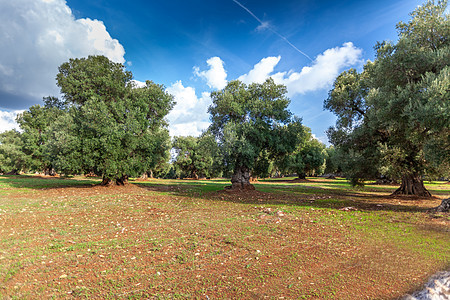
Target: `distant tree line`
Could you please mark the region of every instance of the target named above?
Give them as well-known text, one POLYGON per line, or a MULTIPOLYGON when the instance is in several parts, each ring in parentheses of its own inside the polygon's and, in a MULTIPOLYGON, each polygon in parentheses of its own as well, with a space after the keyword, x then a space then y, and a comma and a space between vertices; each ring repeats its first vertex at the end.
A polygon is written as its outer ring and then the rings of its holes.
POLYGON ((276 174, 281 176, 290 173, 315 175, 323 172, 327 154, 325 146, 312 137, 309 129, 301 125, 300 119, 294 117, 287 109, 290 100, 285 97, 286 87, 276 84, 270 79, 262 84, 246 85, 238 81, 230 82, 226 88, 212 94, 213 104, 210 108, 213 123, 210 128, 199 137, 175 137, 171 140, 168 133, 165 117, 174 105, 173 97, 165 91, 163 86, 147 81, 144 87, 136 87, 132 80, 132 74, 121 64, 115 63, 103 56, 91 56, 87 58, 73 59, 61 65, 56 78, 64 99, 49 96, 43 99, 44 105, 35 105, 16 117, 21 131, 11 130, 0 134, 0 173, 38 172, 49 175, 57 173, 68 175, 80 174, 101 176, 104 185, 125 183, 128 177, 196 178, 226 176, 240 179, 232 181, 235 188, 250 188, 249 175, 266 177, 276 174))
POLYGON ((131 73, 121 64, 115 63, 103 56, 91 56, 87 58, 73 59, 59 67, 57 82, 63 96, 63 101, 53 97, 44 98, 44 106, 36 105, 18 116, 17 120, 22 131, 7 131, 0 135, 0 168, 4 173, 21 171, 30 172, 42 172, 49 174, 56 172, 68 175, 79 174, 90 174, 102 177, 105 185, 114 182, 122 185, 129 176, 138 176, 167 160, 170 147, 170 139, 164 118, 173 106, 173 98, 163 87, 148 80, 143 88, 134 86, 131 73))
POLYGON ((337 123, 326 132, 333 146, 327 148, 312 136, 310 129, 288 110, 289 101, 285 85, 276 85, 273 80, 247 85, 239 81, 230 81, 224 89, 211 93, 212 103, 208 110, 211 116, 211 126, 200 137, 169 137, 165 118, 174 105, 174 99, 163 87, 148 80, 144 87, 136 87, 132 80, 132 74, 121 64, 111 62, 104 55, 71 60, 61 65, 56 78, 63 98, 45 97, 43 105, 32 106, 17 118, 21 131, 11 130, 0 134, 0 173, 34 172, 71 174, 92 174, 103 178, 102 184, 123 184, 128 177, 203 178, 223 176, 231 178, 232 189, 253 189, 249 177, 282 176, 295 173, 301 178, 328 173, 345 175, 355 186, 379 177, 402 182, 395 194, 430 196, 423 183, 424 178, 450 177, 450 26, 446 1, 429 1, 411 13, 411 21, 397 24, 398 41, 394 43, 385 41, 375 45, 376 59, 366 63, 361 71, 353 69, 342 72, 337 78, 323 106, 337 115, 337 123))
MULTIPOLYGON (((257 156, 255 155, 249 175, 254 179, 260 178, 277 177, 282 177, 294 174, 303 179, 307 176, 317 176, 326 173, 338 174, 339 169, 334 167, 332 160, 334 160, 331 156, 335 153, 333 147, 327 147, 316 139, 311 136, 310 129, 305 126, 301 126, 298 139, 299 143, 295 146, 293 151, 275 158, 270 156, 266 148, 259 152, 257 156)), ((172 166, 175 172, 175 177, 180 178, 193 178, 191 179, 226 177, 231 178, 236 170, 229 166, 233 163, 227 155, 226 148, 221 146, 210 131, 207 131, 199 137, 187 136, 189 137, 180 136, 173 139, 172 147, 175 155, 172 166)))

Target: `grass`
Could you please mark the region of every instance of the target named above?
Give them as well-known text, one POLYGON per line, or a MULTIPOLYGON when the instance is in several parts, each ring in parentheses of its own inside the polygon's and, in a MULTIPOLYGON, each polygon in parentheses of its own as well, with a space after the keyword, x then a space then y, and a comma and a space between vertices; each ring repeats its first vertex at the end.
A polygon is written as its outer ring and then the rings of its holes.
MULTIPOLYGON (((230 184, 227 180, 163 180, 133 181, 129 186, 108 188, 96 186, 99 180, 79 178, 53 179, 30 176, 0 176, 0 298, 65 298, 69 296, 88 298, 210 298, 258 298, 337 299, 394 299, 420 287, 435 271, 449 269, 450 256, 449 215, 428 213, 428 209, 439 204, 441 198, 429 199, 388 196, 395 187, 372 185, 362 188, 353 188, 344 180, 311 179, 301 182, 290 182, 286 180, 261 180, 255 184, 257 192, 239 193, 223 192, 223 187, 230 184)), ((443 197, 449 194, 448 183, 434 182, 426 185, 433 194, 443 197)))

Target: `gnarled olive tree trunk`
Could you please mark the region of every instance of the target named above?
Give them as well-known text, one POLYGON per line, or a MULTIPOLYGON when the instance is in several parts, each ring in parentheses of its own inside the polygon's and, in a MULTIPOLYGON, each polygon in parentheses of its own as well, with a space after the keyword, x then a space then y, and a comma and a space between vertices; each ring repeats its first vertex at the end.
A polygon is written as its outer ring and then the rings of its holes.
POLYGON ((43 174, 47 176, 54 176, 56 175, 56 171, 53 168, 49 167, 50 168, 46 168, 43 170, 43 174))
POLYGON ((425 187, 421 176, 417 174, 406 174, 402 176, 402 182, 400 186, 392 195, 414 195, 424 197, 431 197, 431 194, 425 187))
POLYGON ((116 178, 113 182, 113 180, 109 178, 103 177, 101 184, 103 186, 110 186, 114 184, 114 183, 117 185, 125 185, 128 181, 128 176, 126 175, 124 175, 120 178, 116 178))
POLYGON ((450 197, 445 199, 441 201, 441 203, 436 209, 437 212, 450 212, 450 197))
POLYGON ((250 183, 250 171, 247 167, 239 166, 241 167, 236 167, 231 179, 232 185, 231 189, 234 190, 253 190, 256 188, 251 184, 250 183))
POLYGON ((144 172, 140 177, 140 179, 145 180, 149 178, 151 178, 152 180, 153 176, 153 172, 151 169, 150 171, 144 172))
POLYGON ((306 179, 306 173, 305 173, 301 172, 303 173, 298 173, 298 179, 306 179))

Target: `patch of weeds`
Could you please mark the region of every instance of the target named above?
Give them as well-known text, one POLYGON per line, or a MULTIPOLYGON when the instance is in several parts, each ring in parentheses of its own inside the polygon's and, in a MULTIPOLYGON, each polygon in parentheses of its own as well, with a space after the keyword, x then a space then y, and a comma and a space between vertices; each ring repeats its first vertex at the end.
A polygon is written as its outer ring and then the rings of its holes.
POLYGON ((449 241, 448 236, 442 233, 427 230, 423 230, 415 224, 420 222, 417 214, 405 213, 393 213, 380 215, 380 214, 373 212, 368 213, 364 212, 355 212, 353 213, 342 214, 343 220, 350 221, 352 229, 360 233, 364 232, 367 237, 373 240, 381 240, 385 243, 390 242, 400 248, 415 252, 430 258, 445 262, 450 261, 450 253, 445 250, 448 246, 449 241))
POLYGON ((71 291, 71 295, 75 297, 82 297, 87 298, 89 297, 88 288, 84 286, 76 286, 74 290, 71 291))
POLYGON ((289 257, 292 263, 292 261, 297 261, 299 258, 299 256, 297 252, 293 252, 295 253, 291 253, 289 257))
POLYGON ((94 247, 98 247, 99 245, 99 243, 97 242, 92 242, 88 241, 90 242, 81 242, 74 245, 74 248, 78 250, 91 249, 91 251, 94 247))
POLYGON ((338 273, 340 272, 336 272, 332 275, 331 276, 331 281, 334 283, 339 283, 342 279, 342 274, 338 273))
POLYGON ((184 253, 177 255, 176 258, 177 263, 182 264, 184 264, 188 262, 188 258, 186 257, 185 253, 184 253))
POLYGON ((226 238, 225 236, 224 243, 230 245, 235 246, 237 245, 236 241, 235 241, 230 237, 227 236, 226 238))
POLYGON ((148 250, 156 252, 160 250, 161 250, 162 246, 162 242, 157 239, 150 238, 149 241, 149 245, 152 247, 148 250))
POLYGON ((17 262, 12 264, 8 269, 5 276, 4 281, 5 282, 6 282, 15 275, 17 274, 20 269, 21 269, 22 265, 20 261, 17 262))
POLYGON ((54 240, 48 245, 47 249, 52 251, 55 252, 64 251, 62 250, 64 247, 64 241, 54 240))
POLYGON ((75 250, 74 246, 70 246, 66 248, 65 251, 69 252, 70 251, 74 251, 75 250))

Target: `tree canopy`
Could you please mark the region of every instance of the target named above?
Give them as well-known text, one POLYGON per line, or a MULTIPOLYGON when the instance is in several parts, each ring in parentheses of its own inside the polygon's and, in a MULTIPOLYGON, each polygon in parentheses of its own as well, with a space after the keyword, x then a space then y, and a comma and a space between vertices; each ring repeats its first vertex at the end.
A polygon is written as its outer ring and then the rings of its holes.
POLYGON ((256 162, 262 157, 273 158, 288 154, 295 150, 302 127, 300 119, 293 117, 291 112, 287 108, 290 101, 285 95, 287 91, 285 86, 275 84, 271 78, 261 84, 255 83, 247 85, 239 81, 230 81, 225 88, 211 94, 212 104, 209 108, 212 123, 209 129, 215 136, 223 153, 225 168, 233 172, 231 181, 233 189, 253 189, 249 181, 251 172, 255 167, 256 162))
POLYGON ((21 169, 25 169, 29 171, 38 172, 42 172, 46 174, 53 174, 54 172, 50 159, 45 150, 48 140, 47 130, 51 124, 55 122, 61 116, 66 113, 64 103, 55 97, 46 97, 43 99, 45 104, 44 106, 38 105, 31 106, 28 110, 18 114, 17 121, 22 131, 20 135, 23 144, 21 150, 25 158, 21 169))
POLYGON ((402 184, 396 193, 429 196, 422 179, 424 175, 438 175, 448 171, 450 164, 450 33, 449 15, 445 13, 447 1, 429 1, 411 13, 411 20, 407 23, 400 22, 397 26, 399 40, 395 43, 384 41, 376 44, 376 60, 367 62, 362 72, 352 69, 339 74, 323 106, 335 113, 338 119, 335 127, 329 129, 328 134, 331 142, 346 160, 343 164, 344 171, 355 184, 382 174, 402 179, 402 184))
POLYGON ((293 152, 279 157, 274 161, 274 167, 280 175, 292 174, 296 173, 300 179, 304 179, 308 176, 315 176, 323 173, 327 156, 325 145, 315 138, 311 133, 311 129, 305 126, 302 126, 302 130, 298 132, 297 140, 297 144, 293 152))
POLYGON ((325 149, 325 145, 313 137, 311 135, 309 131, 309 136, 303 143, 299 145, 298 149, 294 155, 294 164, 293 168, 300 178, 306 178, 306 176, 311 176, 323 173, 325 166, 326 159, 327 155, 325 149))
POLYGON ((221 164, 220 151, 214 137, 209 132, 205 132, 199 137, 188 136, 186 137, 180 136, 174 138, 172 145, 174 150, 175 150, 176 156, 174 163, 183 173, 182 176, 197 179, 200 177, 215 177, 221 175, 221 164))
POLYGON ((57 83, 60 88, 65 100, 69 103, 82 105, 89 100, 94 99, 105 102, 119 101, 129 96, 132 77, 132 73, 126 70, 123 64, 113 62, 104 56, 90 56, 86 58, 72 59, 64 63, 59 68, 59 72, 56 77, 57 83))
POLYGON ((140 175, 154 167, 165 152, 169 150, 167 125, 164 119, 174 104, 172 96, 165 91, 163 86, 147 81, 144 87, 137 87, 133 85, 131 73, 125 70, 123 65, 109 61, 105 56, 89 56, 88 58, 72 59, 60 66, 57 81, 66 102, 70 106, 68 115, 57 120, 50 131, 52 137, 48 152, 52 154, 56 166, 66 173, 92 173, 103 177, 105 184, 112 182, 123 183, 127 177, 140 175))
POLYGON ((0 174, 15 174, 24 169, 26 165, 27 161, 27 157, 23 151, 23 141, 20 132, 14 130, 11 130, 0 133, 0 174))

